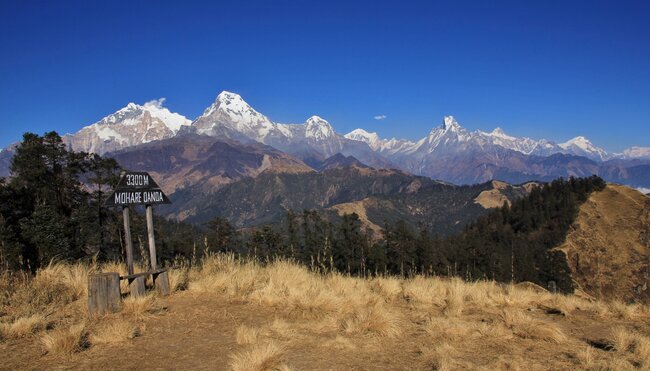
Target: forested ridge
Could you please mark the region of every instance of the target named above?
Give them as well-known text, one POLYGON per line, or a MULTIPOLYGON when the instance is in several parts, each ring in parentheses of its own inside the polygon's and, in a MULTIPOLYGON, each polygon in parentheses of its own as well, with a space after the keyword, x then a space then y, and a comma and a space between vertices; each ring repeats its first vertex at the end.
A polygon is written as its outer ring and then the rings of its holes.
MULTIPOLYGON (((582 203, 592 192, 605 188, 604 180, 594 177, 559 179, 533 189, 529 195, 513 203, 491 211, 468 224, 461 233, 448 236, 436 236, 426 221, 384 220, 380 234, 365 227, 357 214, 346 214, 340 217, 318 210, 287 211, 282 222, 248 229, 236 229, 226 218, 218 217, 197 226, 156 218, 158 256, 169 265, 179 259, 191 263, 205 254, 213 252, 233 252, 239 256, 268 261, 281 257, 293 259, 319 271, 337 271, 361 276, 384 274, 408 276, 420 274, 462 277, 466 279, 494 279, 500 281, 532 281, 547 287, 552 280, 561 291, 570 292, 573 288, 566 260, 561 252, 551 250, 562 242, 582 203)), ((120 260, 124 254, 121 212, 103 206, 103 201, 118 182, 121 168, 114 160, 96 155, 68 151, 57 134, 53 132, 41 136, 26 133, 11 162, 12 177, 0 181, 0 262, 5 269, 33 270, 54 260, 98 259, 103 260, 120 260)), ((146 229, 142 213, 133 213, 132 226, 137 259, 147 260, 146 229)), ((410 194, 398 197, 417 197, 410 194)), ((405 202, 396 197, 394 202, 405 202)))

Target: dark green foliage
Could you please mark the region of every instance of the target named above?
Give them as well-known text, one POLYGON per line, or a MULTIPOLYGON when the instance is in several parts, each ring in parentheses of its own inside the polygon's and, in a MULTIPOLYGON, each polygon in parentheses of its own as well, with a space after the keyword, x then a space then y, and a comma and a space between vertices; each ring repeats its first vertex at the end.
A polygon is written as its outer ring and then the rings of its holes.
POLYGON ((466 279, 493 279, 504 282, 531 281, 547 287, 552 280, 562 292, 571 292, 573 288, 569 269, 563 253, 552 249, 562 243, 579 207, 593 191, 603 190, 605 183, 598 176, 579 179, 557 180, 535 189, 527 196, 509 205, 494 209, 467 226, 458 234, 442 238, 430 235, 430 228, 422 222, 417 230, 404 220, 384 223, 382 235, 373 240, 372 232, 363 227, 357 214, 345 215, 337 219, 327 219, 315 211, 305 211, 299 216, 293 212, 288 212, 285 224, 275 225, 274 233, 269 226, 255 230, 242 238, 249 240, 246 253, 267 259, 270 255, 295 258, 314 269, 339 271, 357 275, 390 274, 409 276, 416 274, 428 274, 460 276, 466 279))
MULTIPOLYGON (((0 267, 7 269, 25 269, 34 270, 52 260, 72 260, 95 257, 101 260, 116 260, 124 256, 121 210, 111 210, 103 206, 103 202, 118 182, 121 169, 115 161, 94 154, 78 153, 67 150, 58 134, 51 132, 41 136, 26 132, 21 144, 17 146, 11 162, 11 176, 8 180, 0 179, 0 267)), ((162 259, 168 260, 179 254, 190 256, 194 242, 194 228, 184 224, 170 222, 157 218, 155 222, 159 254, 162 259)), ((146 225, 142 214, 131 213, 134 242, 137 246, 146 241, 146 225)))
POLYGON ((571 292, 573 288, 568 266, 563 253, 551 249, 563 243, 570 226, 577 214, 579 206, 586 200, 591 192, 601 190, 605 187, 604 181, 597 176, 579 179, 571 178, 567 181, 560 179, 538 188, 533 189, 529 196, 514 203, 511 207, 505 206, 480 218, 466 227, 464 232, 441 241, 444 247, 446 258, 454 265, 456 273, 470 279, 488 278, 500 281, 531 281, 546 287, 552 280, 562 292, 571 292))
POLYGON ((209 250, 215 252, 226 252, 233 251, 236 247, 238 234, 235 228, 224 218, 216 217, 207 223, 207 237, 209 250))

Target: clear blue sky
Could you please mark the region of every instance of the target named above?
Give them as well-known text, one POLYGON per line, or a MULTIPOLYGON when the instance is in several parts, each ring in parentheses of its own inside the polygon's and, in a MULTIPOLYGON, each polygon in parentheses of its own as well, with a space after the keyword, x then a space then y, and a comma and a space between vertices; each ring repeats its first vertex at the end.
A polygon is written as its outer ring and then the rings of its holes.
POLYGON ((581 134, 608 150, 618 151, 633 145, 650 146, 650 1, 510 1, 380 2, 324 1, 198 2, 188 1, 56 1, 0 0, 0 147, 18 140, 24 131, 42 133, 46 131, 73 132, 128 104, 166 97, 168 107, 193 119, 202 112, 222 89, 238 92, 255 108, 277 122, 302 122, 313 113, 328 119, 339 133, 361 127, 387 137, 420 138, 441 121, 443 115, 453 114, 468 129, 492 130, 497 124, 510 134, 562 141, 581 134), (375 115, 387 115, 386 120, 373 120, 375 115))

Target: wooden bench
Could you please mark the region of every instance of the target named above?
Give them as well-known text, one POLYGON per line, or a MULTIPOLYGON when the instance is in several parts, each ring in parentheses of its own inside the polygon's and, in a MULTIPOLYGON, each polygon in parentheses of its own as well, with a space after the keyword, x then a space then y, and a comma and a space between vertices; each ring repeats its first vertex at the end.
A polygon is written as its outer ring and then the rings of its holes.
POLYGON ((121 276, 117 273, 113 272, 89 275, 88 280, 88 305, 89 313, 94 314, 102 314, 119 311, 121 308, 121 299, 120 280, 127 280, 129 285, 130 295, 137 297, 145 295, 145 283, 148 276, 151 274, 155 290, 161 295, 165 296, 169 295, 171 291, 170 287, 168 269, 156 269, 144 272, 121 276))
POLYGON ((130 295, 135 296, 141 296, 145 295, 145 286, 146 278, 151 274, 154 286, 159 295, 166 296, 170 294, 170 286, 169 282, 168 269, 157 269, 144 272, 137 273, 129 275, 119 276, 120 280, 127 280, 130 291, 130 295))

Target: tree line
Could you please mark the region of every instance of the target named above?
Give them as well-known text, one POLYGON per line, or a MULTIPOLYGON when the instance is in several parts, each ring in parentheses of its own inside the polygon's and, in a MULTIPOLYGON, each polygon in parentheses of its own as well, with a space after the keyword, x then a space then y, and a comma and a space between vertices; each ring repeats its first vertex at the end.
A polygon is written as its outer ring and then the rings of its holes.
POLYGON ((606 183, 596 175, 585 178, 559 179, 532 189, 526 197, 491 211, 466 226, 461 233, 445 237, 432 234, 422 224, 415 229, 402 220, 392 223, 385 222, 380 234, 364 226, 357 214, 347 214, 333 220, 315 210, 305 210, 299 213, 289 210, 283 224, 276 226, 266 226, 243 232, 237 231, 225 219, 217 218, 208 223, 205 242, 208 250, 231 252, 266 260, 282 257, 297 260, 315 270, 344 272, 354 275, 389 275, 412 276, 416 274, 450 276, 460 276, 468 280, 479 279, 492 279, 503 282, 530 281, 565 292, 573 292, 573 283, 564 253, 553 249, 562 243, 582 204, 592 192, 604 189, 606 183))
MULTIPOLYGON (((22 142, 16 146, 10 167, 11 175, 8 179, 0 179, 0 268, 10 270, 24 270, 33 271, 53 260, 72 261, 82 259, 119 260, 124 256, 123 223, 119 210, 106 208, 103 204, 118 183, 122 169, 115 160, 97 155, 69 150, 55 131, 40 136, 32 133, 24 133, 22 142)), ((182 254, 192 245, 194 227, 156 217, 157 234, 161 239, 163 258, 170 259, 173 255, 182 254), (189 236, 189 241, 178 240, 189 236)), ((141 252, 142 260, 146 260, 146 223, 142 213, 134 213, 131 223, 135 247, 141 252)))

